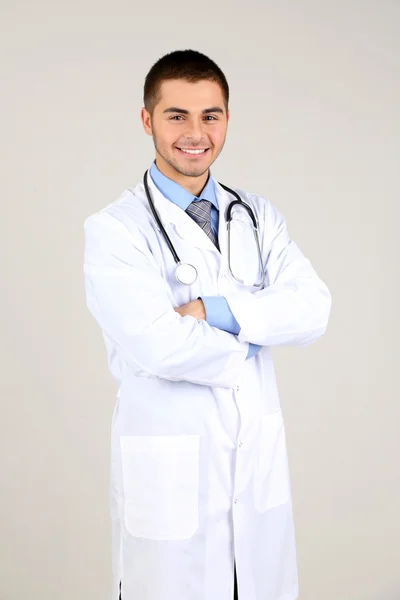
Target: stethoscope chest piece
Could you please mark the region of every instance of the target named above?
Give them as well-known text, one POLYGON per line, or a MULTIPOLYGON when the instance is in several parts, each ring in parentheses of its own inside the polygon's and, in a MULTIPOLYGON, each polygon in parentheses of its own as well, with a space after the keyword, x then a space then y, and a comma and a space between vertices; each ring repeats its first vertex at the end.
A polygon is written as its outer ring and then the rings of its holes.
POLYGON ((179 283, 187 285, 191 285, 197 280, 198 274, 196 268, 192 265, 185 263, 179 263, 175 271, 175 276, 179 283))

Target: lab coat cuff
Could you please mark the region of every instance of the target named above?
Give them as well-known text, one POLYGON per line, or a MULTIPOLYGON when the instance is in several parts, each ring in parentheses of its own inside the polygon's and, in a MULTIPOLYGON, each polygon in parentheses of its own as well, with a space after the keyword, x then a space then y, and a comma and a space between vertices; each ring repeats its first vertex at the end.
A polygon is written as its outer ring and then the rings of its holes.
POLYGON ((249 333, 246 329, 246 320, 248 323, 248 319, 246 319, 246 310, 249 309, 243 294, 230 294, 226 296, 226 300, 230 308, 231 313, 235 321, 238 325, 239 330, 237 334, 239 342, 249 342, 249 333))

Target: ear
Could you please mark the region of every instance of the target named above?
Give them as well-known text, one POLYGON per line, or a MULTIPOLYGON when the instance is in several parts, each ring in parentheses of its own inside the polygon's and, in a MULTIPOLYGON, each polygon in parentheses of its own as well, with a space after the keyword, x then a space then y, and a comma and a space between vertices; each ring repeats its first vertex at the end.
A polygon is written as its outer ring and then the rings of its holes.
POLYGON ((227 115, 227 123, 229 121, 230 115, 230 111, 228 108, 227 115))
POLYGON ((151 120, 151 116, 150 114, 144 106, 141 110, 141 118, 144 129, 147 134, 151 136, 153 135, 152 128, 151 120))

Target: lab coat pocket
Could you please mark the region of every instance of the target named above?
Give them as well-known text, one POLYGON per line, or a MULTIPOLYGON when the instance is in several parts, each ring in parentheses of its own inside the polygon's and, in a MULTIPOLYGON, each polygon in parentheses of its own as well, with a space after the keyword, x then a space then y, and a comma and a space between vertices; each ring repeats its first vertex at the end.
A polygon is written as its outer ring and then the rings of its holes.
POLYGON ((167 540, 190 539, 198 527, 199 454, 200 448, 200 435, 182 435, 180 436, 124 436, 120 437, 124 497, 124 520, 126 529, 132 536, 157 540, 167 540))
POLYGON ((257 241, 254 230, 250 225, 249 218, 246 216, 244 220, 236 218, 232 219, 230 229, 231 242, 230 243, 229 262, 232 275, 243 282, 238 284, 240 288, 249 291, 256 291, 261 289, 253 284, 261 282, 263 274, 263 268, 259 257, 257 241))
POLYGON ((288 502, 290 498, 290 489, 285 430, 281 408, 272 414, 263 414, 260 432, 260 439, 258 456, 256 458, 256 464, 254 478, 254 497, 255 507, 260 513, 288 502))

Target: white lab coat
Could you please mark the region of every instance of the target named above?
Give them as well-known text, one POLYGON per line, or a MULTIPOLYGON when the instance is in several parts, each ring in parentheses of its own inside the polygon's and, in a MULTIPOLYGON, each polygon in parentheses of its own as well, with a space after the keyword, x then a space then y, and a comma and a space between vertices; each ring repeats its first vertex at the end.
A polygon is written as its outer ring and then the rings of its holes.
POLYGON ((234 556, 236 561, 239 600, 294 600, 298 595, 295 537, 284 425, 270 350, 272 345, 307 345, 325 333, 331 306, 330 292, 288 234, 285 221, 269 200, 237 189, 254 210, 258 221, 266 281, 263 291, 254 287, 252 273, 257 266, 256 247, 247 239, 232 241, 240 251, 231 252, 237 269, 248 278, 245 286, 231 278, 227 264, 226 206, 234 199, 216 182, 220 213, 219 230, 220 252, 190 216, 163 196, 148 176, 155 206, 181 260, 197 267, 199 277, 191 287, 176 282, 174 259, 153 217, 141 183, 86 220, 84 272, 88 307, 101 327, 107 349, 110 369, 119 386, 112 424, 111 511, 113 530, 113 600, 118 600, 120 580, 123 600, 233 600, 234 556), (225 296, 241 330, 238 336, 210 326, 206 321, 187 316, 183 318, 173 309, 202 295, 225 296), (264 346, 257 355, 247 361, 248 341, 264 346))

